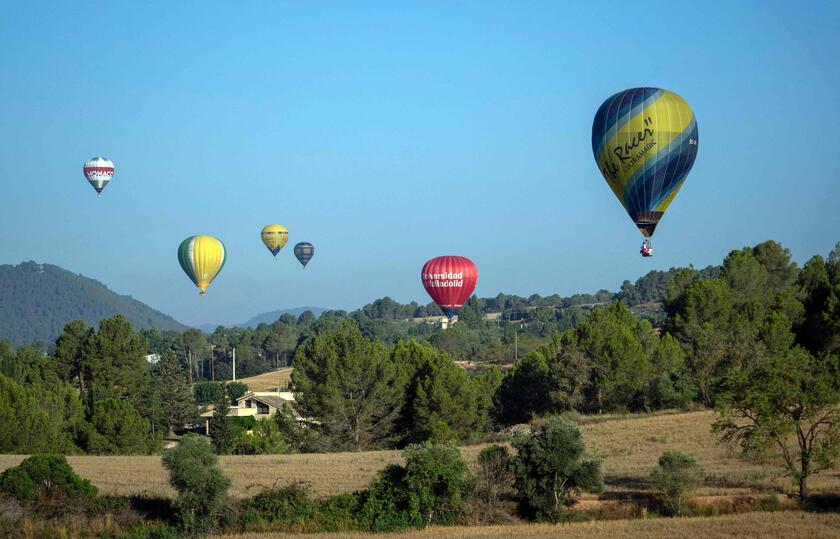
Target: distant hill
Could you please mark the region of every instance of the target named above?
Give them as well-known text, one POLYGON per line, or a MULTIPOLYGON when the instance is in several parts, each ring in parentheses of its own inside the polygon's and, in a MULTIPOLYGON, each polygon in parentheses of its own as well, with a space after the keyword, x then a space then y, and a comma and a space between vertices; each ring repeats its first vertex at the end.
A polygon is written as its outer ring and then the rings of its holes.
MULTIPOLYGON (((284 314, 290 314, 296 317, 300 316, 305 311, 311 311, 317 317, 328 310, 320 307, 295 307, 297 308, 283 309, 267 312, 257 315, 243 323, 229 325, 224 327, 245 327, 256 328, 259 324, 264 323, 270 324, 274 322, 284 314)), ((213 333, 220 324, 203 324, 196 327, 206 333, 213 333)))
POLYGON ((110 290, 102 283, 53 265, 30 262, 17 265, 0 265, 0 340, 8 340, 16 345, 32 343, 38 341, 49 343, 57 338, 65 324, 75 319, 80 319, 97 328, 99 320, 119 314, 125 316, 136 329, 149 329, 185 331, 187 327, 168 316, 127 295, 120 295, 110 290))
POLYGON ((252 318, 242 325, 246 327, 255 327, 261 323, 273 323, 284 314, 290 314, 297 317, 307 310, 312 312, 317 317, 328 309, 317 307, 296 307, 296 308, 276 310, 260 314, 252 318))

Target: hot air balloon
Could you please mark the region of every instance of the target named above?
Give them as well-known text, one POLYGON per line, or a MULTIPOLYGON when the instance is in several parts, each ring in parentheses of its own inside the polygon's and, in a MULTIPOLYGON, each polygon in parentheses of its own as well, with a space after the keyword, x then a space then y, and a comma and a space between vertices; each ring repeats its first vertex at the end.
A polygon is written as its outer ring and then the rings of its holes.
POLYGON ((178 259, 183 270, 201 291, 200 295, 205 295, 206 289, 222 268, 226 260, 226 250, 222 242, 213 236, 205 235, 187 237, 180 245, 178 251, 178 259))
POLYGON ((96 191, 99 199, 102 191, 113 177, 115 170, 113 162, 103 157, 94 157, 85 162, 83 169, 83 174, 96 191))
MULTIPOLYGON (((592 148, 597 163, 608 184, 645 238, 651 237, 659 221, 684 182, 695 160, 698 147, 698 127, 693 113, 687 102, 673 92, 656 88, 645 87, 625 90, 610 97, 601 105, 594 118, 592 132, 592 148)), ((648 240, 641 250, 645 257, 653 253, 648 240)))
POLYGON ((262 241, 264 244, 275 257, 286 244, 288 240, 288 231, 284 226, 277 224, 271 224, 266 226, 262 229, 261 236, 262 241))
POLYGON ((471 295, 476 285, 478 277, 478 271, 474 263, 465 257, 455 256, 441 256, 429 260, 423 267, 421 273, 421 279, 424 287, 433 300, 441 309, 447 317, 451 318, 457 314, 471 295))
POLYGON ((294 253, 296 257, 303 266, 305 268, 308 263, 314 254, 314 247, 311 243, 307 242, 300 242, 294 246, 294 253))

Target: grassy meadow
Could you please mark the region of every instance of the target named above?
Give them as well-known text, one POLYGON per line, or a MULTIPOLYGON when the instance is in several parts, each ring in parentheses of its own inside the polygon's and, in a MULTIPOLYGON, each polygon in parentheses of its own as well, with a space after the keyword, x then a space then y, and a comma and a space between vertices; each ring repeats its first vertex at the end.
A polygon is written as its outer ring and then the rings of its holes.
MULTIPOLYGON (((732 448, 719 444, 709 429, 716 415, 709 411, 641 415, 585 417, 580 418, 588 450, 603 459, 606 489, 602 495, 583 495, 582 507, 603 501, 649 497, 648 474, 664 451, 674 449, 694 455, 705 472, 705 483, 697 493, 700 497, 785 493, 794 491, 791 480, 780 475, 780 469, 775 463, 743 458, 732 448)), ((323 496, 364 488, 380 469, 401 459, 399 451, 374 451, 353 453, 241 456, 221 456, 220 460, 223 470, 232 480, 231 494, 237 497, 254 496, 261 488, 298 481, 308 482, 314 495, 323 496)), ((143 494, 151 496, 174 497, 174 491, 169 487, 167 475, 158 456, 70 456, 67 460, 81 476, 90 479, 104 494, 123 495, 143 494)), ((840 472, 835 470, 814 476, 811 489, 814 494, 840 492, 840 472)), ((0 457, 0 469, 17 465, 24 456, 4 455, 0 457)), ((466 461, 472 463, 483 446, 464 447, 462 451, 466 461)))

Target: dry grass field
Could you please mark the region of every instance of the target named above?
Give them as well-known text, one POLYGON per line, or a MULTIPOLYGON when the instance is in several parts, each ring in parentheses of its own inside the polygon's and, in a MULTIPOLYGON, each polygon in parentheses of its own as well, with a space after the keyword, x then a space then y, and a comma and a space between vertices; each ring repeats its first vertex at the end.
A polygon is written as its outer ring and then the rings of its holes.
MULTIPOLYGON (((622 520, 578 523, 562 525, 536 524, 475 527, 442 527, 402 533, 369 534, 365 533, 311 534, 303 536, 310 539, 365 538, 388 539, 469 539, 502 538, 543 539, 559 537, 566 539, 633 539, 641 537, 652 539, 689 538, 717 539, 730 538, 762 539, 799 537, 812 539, 821 538, 840 538, 840 515, 807 513, 798 511, 786 511, 771 513, 754 513, 702 518, 622 520)), ((229 539, 289 539, 302 536, 283 533, 252 533, 247 534, 224 536, 229 539)))
POLYGON ((274 390, 278 388, 286 388, 290 382, 292 369, 291 367, 284 367, 269 372, 254 376, 240 379, 238 381, 246 384, 251 391, 267 391, 274 390))
MULTIPOLYGON (((663 451, 674 449, 693 454, 705 470, 706 482, 698 494, 704 496, 790 492, 794 489, 791 481, 779 475, 778 468, 771 463, 743 459, 733 450, 717 443, 709 428, 715 416, 713 412, 701 411, 684 413, 664 413, 651 415, 583 418, 582 423, 588 450, 602 458, 607 489, 601 500, 632 498, 648 489, 647 475, 663 451)), ((220 457, 221 466, 232 481, 232 495, 242 497, 255 494, 260 488, 295 481, 307 481, 316 497, 363 488, 384 465, 401 461, 398 450, 355 453, 220 457)), ((141 494, 171 497, 174 493, 167 484, 167 476, 159 457, 110 457, 79 456, 67 458, 79 475, 89 479, 106 494, 141 494)), ((811 485, 814 493, 840 493, 840 472, 833 471, 816 476, 811 485)), ((15 465, 22 460, 22 456, 0 455, 0 470, 15 465)), ((468 462, 473 462, 482 445, 463 448, 463 453, 468 462)), ((585 495, 583 500, 594 501, 597 496, 585 495)))

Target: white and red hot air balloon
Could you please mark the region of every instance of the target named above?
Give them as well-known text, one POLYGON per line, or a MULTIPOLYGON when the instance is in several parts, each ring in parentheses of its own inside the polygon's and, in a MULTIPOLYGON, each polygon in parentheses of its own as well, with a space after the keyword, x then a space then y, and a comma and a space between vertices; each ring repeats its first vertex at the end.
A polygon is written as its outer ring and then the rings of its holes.
POLYGON ((113 162, 103 157, 94 157, 85 162, 83 168, 83 172, 85 177, 97 192, 97 197, 100 197, 102 191, 113 177, 115 170, 113 162))
POLYGON ((478 270, 474 263, 465 257, 457 256, 441 256, 430 259, 423 267, 421 274, 422 283, 427 292, 447 317, 451 318, 457 314, 474 291, 478 277, 478 270))

